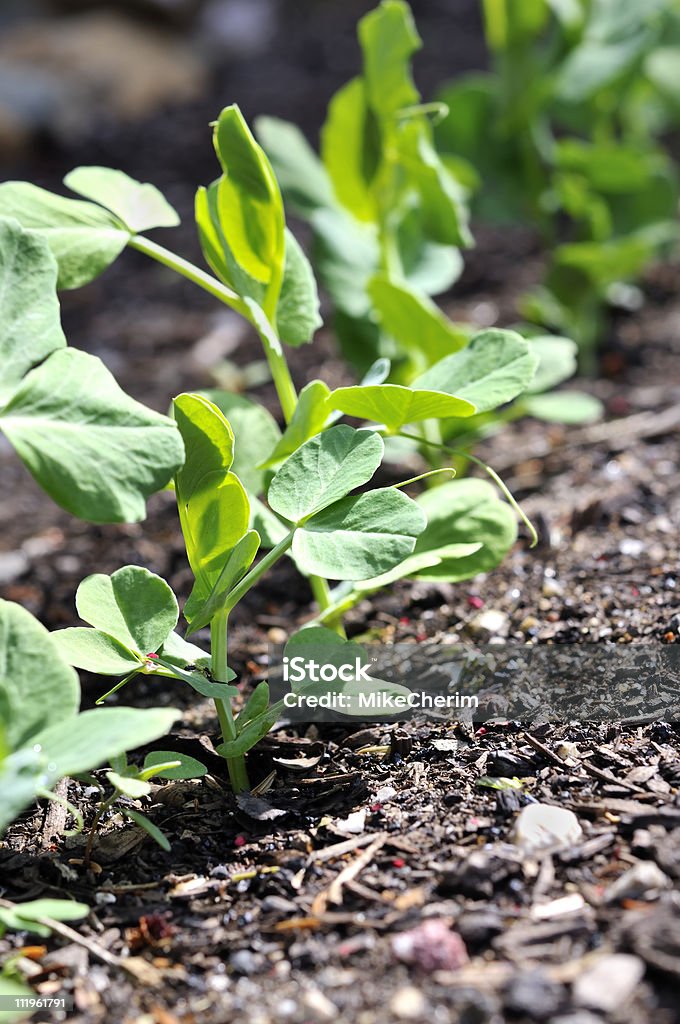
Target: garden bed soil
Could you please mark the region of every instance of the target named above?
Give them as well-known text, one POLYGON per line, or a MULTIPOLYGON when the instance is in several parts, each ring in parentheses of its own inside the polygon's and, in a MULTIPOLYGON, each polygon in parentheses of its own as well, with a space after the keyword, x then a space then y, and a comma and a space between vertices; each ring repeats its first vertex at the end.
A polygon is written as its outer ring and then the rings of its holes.
MULTIPOLYGON (((185 717, 169 745, 207 760, 211 775, 202 781, 156 786, 145 810, 172 840, 166 854, 132 824, 112 815, 96 843, 90 869, 83 864, 85 836, 60 836, 63 817, 43 806, 26 813, 0 844, 0 897, 19 900, 70 895, 94 908, 86 921, 45 941, 10 933, 0 940, 0 959, 23 948, 22 966, 38 992, 73 996, 75 1022, 340 1022, 344 1024, 386 1024, 397 1020, 485 1022, 535 1020, 566 1024, 676 1021, 680 977, 680 733, 674 723, 499 723, 478 728, 416 720, 392 726, 322 726, 276 730, 251 757, 253 780, 277 773, 262 802, 232 796, 212 745, 218 729, 209 704, 165 681, 162 689, 136 683, 122 695, 127 702, 181 706, 185 717), (524 856, 513 840, 517 813, 530 797, 575 812, 582 832, 570 847, 524 856), (523 787, 496 790, 476 784, 481 776, 520 777, 523 787)), ((648 276, 642 310, 614 318, 598 379, 579 383, 602 398, 608 411, 605 423, 569 429, 524 419, 484 442, 480 452, 505 478, 541 530, 537 549, 522 536, 502 567, 485 577, 456 586, 401 583, 348 615, 348 633, 386 643, 476 639, 494 611, 490 641, 545 643, 679 643, 680 468, 677 435, 680 392, 680 269, 662 266, 648 276)), ((260 355, 257 342, 232 316, 136 253, 129 253, 88 289, 64 296, 64 322, 71 343, 100 355, 130 393, 162 411, 177 391, 246 378, 260 355)), ((143 525, 95 527, 74 521, 50 504, 8 449, 2 448, 0 595, 23 604, 51 628, 75 623, 74 592, 83 576, 136 562, 163 574, 183 599, 191 586, 171 494, 156 495, 143 525)), ((542 260, 534 239, 524 232, 476 230, 478 245, 446 306, 452 316, 481 324, 512 324, 516 296, 540 276, 542 260)), ((282 564, 235 610, 230 639, 232 660, 246 692, 263 671, 269 646, 312 616, 311 594, 289 565, 282 564)), ((186 133, 185 165, 167 170, 171 195, 187 218, 198 166, 210 177, 209 143, 195 149, 195 108, 172 121, 186 133)), ((320 375, 334 385, 350 380, 325 331, 314 345, 291 354, 297 385, 320 375)), ((83 155, 47 149, 40 164, 21 167, 20 175, 49 184, 83 155)), ((114 151, 134 152, 141 128, 99 138, 87 162, 121 163, 114 151)), ((154 179, 159 141, 171 151, 159 120, 147 127, 134 174, 154 179)), ((95 809, 92 792, 70 782, 67 796, 91 823, 95 809)), ((184 228, 177 248, 197 257, 190 228, 184 228)), ((92 704, 102 684, 85 679, 85 701, 92 704)), ((272 106, 274 86, 256 109, 295 114, 272 106)), ((254 391, 273 407, 272 388, 265 383, 254 391)))

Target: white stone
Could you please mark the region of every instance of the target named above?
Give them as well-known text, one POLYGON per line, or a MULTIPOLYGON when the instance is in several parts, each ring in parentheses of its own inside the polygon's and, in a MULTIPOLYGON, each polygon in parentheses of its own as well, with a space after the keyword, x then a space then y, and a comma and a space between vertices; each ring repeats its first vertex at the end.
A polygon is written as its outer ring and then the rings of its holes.
POLYGON ((515 822, 513 833, 514 842, 528 855, 547 849, 568 847, 578 842, 582 835, 582 830, 577 818, 572 811, 555 806, 541 803, 534 803, 526 806, 521 810, 515 822))
POLYGON ((629 999, 645 973, 645 965, 639 957, 627 954, 614 954, 602 958, 575 980, 573 987, 574 1004, 605 1013, 610 1013, 614 1011, 629 999))

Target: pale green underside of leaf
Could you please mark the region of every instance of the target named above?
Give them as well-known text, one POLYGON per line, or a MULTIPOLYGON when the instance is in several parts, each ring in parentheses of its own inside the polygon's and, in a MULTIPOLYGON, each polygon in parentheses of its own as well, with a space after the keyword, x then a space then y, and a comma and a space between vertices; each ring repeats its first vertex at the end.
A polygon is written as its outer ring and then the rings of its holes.
POLYGON ((386 572, 405 559, 413 550, 416 538, 426 527, 425 515, 415 502, 395 488, 383 488, 356 496, 346 497, 313 516, 294 534, 292 554, 302 571, 330 579, 361 580, 386 572))
POLYGON ((539 359, 532 353, 528 342, 513 331, 492 329, 475 334, 468 347, 441 360, 413 382, 413 388, 436 389, 466 399, 475 405, 478 412, 486 412, 510 401, 527 388, 534 376, 539 359))
POLYGON ((97 205, 56 195, 29 183, 12 181, 0 184, 0 216, 16 218, 24 228, 33 230, 46 241, 58 265, 58 289, 71 289, 80 287, 98 276, 117 258, 129 241, 129 232, 123 229, 113 216, 97 205))
POLYGON ((80 669, 103 675, 122 676, 142 669, 143 665, 130 649, 114 637, 99 629, 84 627, 68 627, 52 634, 62 656, 68 663, 80 669))
POLYGON ((140 566, 125 566, 111 574, 93 574, 79 584, 76 596, 76 607, 81 618, 92 626, 112 636, 126 647, 145 655, 157 651, 177 625, 179 610, 175 596, 168 584, 159 576, 140 566))
POLYGON ((67 719, 77 712, 80 700, 80 688, 77 675, 61 655, 54 639, 32 615, 18 605, 8 601, 0 600, 0 720, 3 728, 4 740, 10 751, 18 749, 49 723, 67 719))
POLYGON ((96 522, 136 521, 145 518, 145 498, 164 487, 183 458, 183 445, 179 434, 171 420, 143 406, 126 395, 97 357, 71 349, 62 349, 54 353, 27 375, 7 406, 0 413, 0 429, 5 433, 36 480, 58 504, 74 515, 96 522))
POLYGON ((35 744, 39 746, 49 763, 54 765, 59 776, 74 775, 89 771, 107 762, 112 758, 158 739, 168 733, 173 723, 181 716, 175 709, 137 709, 120 707, 116 708, 100 708, 84 712, 72 719, 47 728, 34 738, 35 744))
POLYGON ((281 437, 280 428, 270 413, 262 406, 242 395, 222 390, 213 389, 203 392, 209 400, 218 407, 228 420, 234 435, 234 453, 232 470, 239 478, 251 497, 263 493, 265 473, 260 467, 266 460, 281 437))
POLYGON ((573 376, 577 369, 577 353, 578 349, 576 343, 570 339, 557 336, 547 335, 529 338, 530 349, 538 359, 538 364, 535 375, 526 390, 530 394, 537 394, 547 391, 573 376))
POLYGON ((510 506, 498 498, 495 488, 488 481, 473 479, 451 481, 424 492, 416 501, 427 516, 427 526, 416 542, 414 555, 433 552, 457 543, 482 543, 482 547, 467 556, 451 558, 443 557, 438 565, 415 572, 417 578, 434 582, 440 581, 459 582, 495 568, 503 559, 516 540, 517 532, 516 518, 510 506))
POLYGON ((339 410, 349 415, 385 425, 389 430, 396 430, 409 423, 434 418, 468 417, 476 412, 475 406, 467 400, 435 390, 421 390, 390 384, 363 386, 359 385, 336 389, 331 395, 329 401, 331 408, 339 410))
POLYGON ((64 178, 64 184, 73 191, 109 210, 133 233, 139 233, 158 227, 175 227, 181 222, 178 214, 154 185, 136 181, 121 171, 106 167, 92 166, 81 166, 72 171, 64 178))
POLYGON ((524 407, 529 415, 548 422, 568 424, 576 424, 593 422, 601 418, 604 410, 601 402, 595 397, 582 392, 570 391, 566 391, 558 393, 527 396, 523 403, 524 407))
POLYGON ((384 449, 382 438, 373 431, 355 429, 341 425, 332 428, 307 442, 286 460, 274 478, 268 491, 268 502, 273 511, 290 521, 296 523, 325 508, 371 479, 381 461, 384 449))
POLYGON ((16 220, 0 220, 0 405, 7 402, 28 371, 54 351, 67 345, 61 328, 59 305, 55 292, 57 272, 56 263, 45 241, 33 233, 23 230, 16 220))
POLYGON ((465 347, 468 342, 468 335, 449 320, 427 296, 419 294, 405 282, 398 283, 382 274, 378 274, 368 283, 368 291, 384 330, 393 337, 406 352, 421 352, 430 364, 465 347))
POLYGON ((294 453, 304 443, 322 431, 328 419, 330 408, 328 401, 330 392, 325 383, 319 380, 313 380, 300 391, 297 404, 290 422, 267 459, 263 461, 263 468, 275 466, 294 453))

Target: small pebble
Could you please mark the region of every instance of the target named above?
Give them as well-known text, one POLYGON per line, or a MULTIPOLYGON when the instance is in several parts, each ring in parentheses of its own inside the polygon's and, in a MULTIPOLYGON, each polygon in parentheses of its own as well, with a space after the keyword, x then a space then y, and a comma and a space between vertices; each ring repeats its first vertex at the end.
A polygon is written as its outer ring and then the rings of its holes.
POLYGON ((573 987, 574 1004, 604 1013, 611 1013, 627 1002, 645 973, 645 965, 639 957, 627 954, 614 954, 609 956, 605 956, 592 967, 576 978, 573 987))
POLYGON ((412 986, 404 986, 396 991, 390 1002, 390 1012, 399 1019, 404 1020, 417 1020, 425 1016, 427 1011, 427 1003, 422 993, 416 988, 412 986))
POLYGON ((647 900, 656 900, 660 893, 671 885, 670 878, 652 861, 640 861, 608 886, 602 900, 609 905, 626 899, 647 900))
POLYGON ((578 842, 582 835, 582 830, 577 818, 572 811, 547 804, 537 803, 525 806, 518 815, 514 825, 513 840, 526 854, 530 855, 541 850, 554 847, 561 848, 570 846, 578 842))
POLYGON ((392 940, 392 950, 397 959, 413 965, 428 973, 440 970, 454 971, 466 964, 469 960, 465 945, 461 937, 450 929, 446 922, 440 919, 431 918, 424 921, 414 929, 396 934, 392 940))

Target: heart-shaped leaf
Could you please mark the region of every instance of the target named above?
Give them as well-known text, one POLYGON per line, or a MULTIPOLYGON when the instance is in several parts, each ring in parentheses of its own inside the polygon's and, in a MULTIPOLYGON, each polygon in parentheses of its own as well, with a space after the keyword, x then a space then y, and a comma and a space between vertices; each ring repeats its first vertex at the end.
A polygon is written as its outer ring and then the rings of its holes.
POLYGON ((298 450, 302 444, 321 432, 329 417, 330 408, 328 400, 330 392, 325 383, 319 380, 309 382, 300 392, 293 415, 282 436, 263 464, 264 469, 276 465, 298 450))
POLYGON ((395 488, 385 488, 341 499, 308 519, 303 527, 296 530, 293 540, 292 553, 302 571, 330 579, 351 580, 362 580, 385 572, 404 560, 413 551, 416 539, 426 527, 426 516, 413 500, 395 488))
POLYGON ((529 343, 514 331, 492 329, 477 333, 466 348, 441 360, 413 382, 413 387, 420 389, 435 389, 466 399, 475 405, 478 412, 486 412, 510 401, 527 388, 534 376, 539 360, 532 352, 529 343))
POLYGON ((179 216, 157 188, 151 184, 138 182, 119 170, 96 166, 83 166, 75 169, 66 176, 64 183, 73 191, 98 204, 111 212, 133 233, 140 233, 156 227, 174 227, 180 223, 179 216))
POLYGON ((77 675, 62 656, 53 636, 28 612, 18 605, 8 601, 0 600, 0 721, 3 727, 4 741, 10 751, 17 750, 50 723, 67 720, 76 714, 80 701, 80 688, 77 675))
POLYGON ((145 498, 164 487, 183 458, 182 440, 172 421, 135 401, 123 392, 100 360, 88 354, 68 348, 55 351, 40 365, 29 372, 0 415, 0 426, 35 479, 54 500, 72 514, 96 522, 132 522, 145 518, 145 498))
POLYGON ((430 364, 438 361, 448 354, 454 353, 468 344, 469 336, 465 329, 451 322, 427 296, 420 294, 405 282, 396 282, 385 274, 377 274, 369 281, 368 292, 383 329, 396 340, 404 351, 419 354, 430 364))
POLYGON ((76 607, 81 618, 95 628, 106 633, 128 648, 143 655, 158 651, 177 625, 179 610, 175 596, 168 584, 159 576, 142 567, 130 565, 116 571, 111 575, 95 574, 83 579, 76 592, 76 607))
POLYGON ((364 16, 358 24, 358 34, 363 54, 364 76, 368 98, 371 108, 378 116, 387 117, 401 109, 417 103, 420 97, 411 77, 410 65, 411 57, 422 46, 409 5, 401 0, 388 0, 364 16))
POLYGON ((115 638, 100 630, 82 627, 70 627, 56 631, 52 634, 64 659, 73 667, 103 675, 121 676, 142 670, 143 663, 135 653, 115 638))
POLYGON ((320 511, 371 479, 381 461, 384 450, 382 438, 376 433, 368 430, 357 430, 339 424, 307 442, 286 460, 272 481, 267 496, 272 510, 291 522, 297 523, 320 511))
POLYGON ((434 582, 439 581, 458 582, 495 568, 503 559, 516 540, 517 526, 515 515, 508 504, 500 500, 494 487, 488 481, 473 479, 451 481, 428 490, 418 497, 417 503, 427 516, 427 526, 416 541, 414 556, 440 551, 441 557, 438 564, 421 569, 415 573, 418 578, 434 582), (453 544, 479 543, 483 545, 467 556, 446 557, 441 550, 453 544))
POLYGON ((56 195, 29 183, 10 181, 0 185, 0 216, 16 218, 23 228, 33 230, 46 241, 58 265, 58 289, 71 289, 80 287, 98 276, 118 257, 129 241, 129 232, 123 229, 113 216, 97 205, 56 195))
POLYGON ((430 418, 447 418, 472 416, 476 410, 471 402, 440 391, 416 389, 390 384, 364 386, 358 385, 336 389, 331 395, 329 401, 331 408, 337 409, 349 415, 383 424, 391 431, 397 431, 406 424, 430 418))
POLYGON ((8 401, 28 371, 56 350, 67 345, 61 328, 59 306, 55 291, 57 274, 56 263, 44 239, 33 233, 23 230, 17 221, 0 219, 0 405, 8 401))

